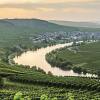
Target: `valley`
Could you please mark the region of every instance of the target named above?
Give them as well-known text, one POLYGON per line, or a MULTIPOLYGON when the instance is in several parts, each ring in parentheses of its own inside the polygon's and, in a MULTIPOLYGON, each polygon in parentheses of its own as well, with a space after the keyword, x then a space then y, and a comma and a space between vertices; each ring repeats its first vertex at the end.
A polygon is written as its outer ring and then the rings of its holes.
MULTIPOLYGON (((4 20, 0 20, 0 99, 3 100, 13 100, 15 94, 19 92, 20 92, 24 95, 22 96, 32 98, 28 100, 41 100, 41 96, 44 95, 48 96, 50 99, 55 98, 55 100, 99 100, 100 98, 100 90, 99 69, 100 71, 99 64, 99 51, 100 43, 99 41, 100 37, 99 32, 100 34, 100 29, 98 28, 92 29, 94 28, 88 28, 65 26, 54 24, 47 21, 40 20, 36 19, 2 19, 4 20), (47 54, 48 59, 47 60, 51 65, 49 65, 47 69, 49 71, 45 72, 42 68, 37 68, 38 66, 35 65, 37 59, 39 65, 39 60, 40 58, 33 58, 31 60, 29 56, 26 61, 31 61, 33 65, 27 65, 22 63, 18 64, 17 63, 19 62, 13 62, 12 66, 9 62, 10 58, 12 64, 12 59, 16 56, 18 57, 23 53, 27 54, 28 51, 38 52, 38 50, 42 50, 41 54, 39 54, 39 57, 42 53, 43 59, 45 59, 45 55, 43 54, 47 54), (83 77, 79 75, 77 76, 71 75, 67 76, 60 74, 63 73, 67 74, 66 67, 68 71, 69 70, 71 69, 78 73, 83 72, 85 73, 83 74, 89 73, 98 75, 98 77, 83 77), (73 52, 68 50, 69 47, 65 47, 69 42, 73 42, 73 46, 69 45, 78 52, 74 53, 73 52), (52 65, 58 65, 56 66, 60 71, 61 72, 56 72, 55 76, 49 69, 50 67, 54 72, 55 73, 54 69, 55 69, 52 65), (89 40, 98 41, 98 42, 91 43, 89 44, 85 44, 86 41, 91 41, 89 40), (80 45, 76 45, 77 40, 78 41, 85 41, 80 45), (49 50, 49 52, 46 52, 47 47, 49 50), (10 54, 11 56, 12 54, 16 54, 14 55, 9 58, 10 54), (78 71, 73 67, 77 68, 78 66, 78 71), (52 48, 50 50, 50 47, 54 47, 52 48), (68 64, 69 66, 65 65, 68 64), (60 48, 63 47, 65 48, 60 48), (53 64, 52 63, 53 60, 53 64)), ((47 65, 42 66, 42 62, 41 61, 39 67, 43 67, 47 67, 47 65)), ((24 59, 25 61, 25 56, 24 59)))

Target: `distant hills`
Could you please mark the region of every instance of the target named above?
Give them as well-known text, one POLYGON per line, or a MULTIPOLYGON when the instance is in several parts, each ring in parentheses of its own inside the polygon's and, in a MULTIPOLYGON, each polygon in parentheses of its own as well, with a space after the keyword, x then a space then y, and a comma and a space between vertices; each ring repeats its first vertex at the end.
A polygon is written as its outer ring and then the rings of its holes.
POLYGON ((10 47, 14 45, 22 44, 29 45, 27 46, 32 45, 33 45, 32 41, 33 40, 29 39, 37 35, 38 33, 51 32, 66 31, 66 32, 75 31, 79 31, 79 28, 75 27, 65 26, 59 25, 52 23, 50 23, 50 22, 38 19, 1 19, 0 22, 0 48, 5 47, 10 47))
POLYGON ((78 30, 80 29, 76 27, 72 27, 68 26, 67 27, 65 26, 59 25, 52 23, 50 23, 50 22, 38 19, 2 19, 4 20, 0 20, 0 31, 3 30, 1 31, 5 31, 5 29, 9 29, 7 28, 13 29, 9 31, 11 31, 14 29, 16 29, 18 32, 18 29, 21 33, 22 29, 21 31, 22 28, 24 33, 26 30, 26 32, 30 31, 28 32, 32 31, 31 32, 34 30, 35 31, 41 31, 39 32, 46 31, 73 31, 78 30))
POLYGON ((98 24, 94 23, 82 22, 83 23, 79 22, 61 21, 48 21, 37 19, 1 19, 0 22, 0 33, 13 33, 13 34, 18 32, 19 33, 26 33, 39 32, 52 31, 50 32, 55 31, 64 31, 68 32, 73 31, 95 31, 100 30, 99 28, 100 28, 98 24), (85 28, 84 26, 86 26, 86 23, 88 27, 85 28), (92 28, 89 27, 92 26, 92 28), (94 26, 96 27, 93 27, 94 26))
POLYGON ((53 20, 48 21, 59 25, 69 26, 78 27, 83 27, 96 28, 100 28, 100 23, 98 22, 79 22, 65 21, 61 21, 53 20))
POLYGON ((29 39, 35 36, 33 35, 37 35, 38 33, 51 32, 57 32, 62 31, 66 32, 79 31, 83 31, 87 32, 90 31, 95 32, 99 31, 100 33, 100 28, 89 28, 79 27, 75 27, 75 25, 73 26, 70 25, 70 26, 59 25, 56 23, 49 22, 44 20, 36 19, 1 19, 0 22, 0 47, 4 46, 8 46, 20 44, 31 45, 32 43, 33 42, 29 39))

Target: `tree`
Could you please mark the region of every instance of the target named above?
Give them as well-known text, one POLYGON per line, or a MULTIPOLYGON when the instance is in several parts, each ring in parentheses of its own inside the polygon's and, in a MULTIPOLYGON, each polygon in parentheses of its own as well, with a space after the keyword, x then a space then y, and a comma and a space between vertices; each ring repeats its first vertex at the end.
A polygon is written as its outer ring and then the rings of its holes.
POLYGON ((52 75, 51 76, 53 75, 52 72, 50 72, 49 70, 48 75, 52 75))
POLYGON ((82 72, 82 68, 80 67, 75 67, 74 66, 73 71, 79 74, 82 72))

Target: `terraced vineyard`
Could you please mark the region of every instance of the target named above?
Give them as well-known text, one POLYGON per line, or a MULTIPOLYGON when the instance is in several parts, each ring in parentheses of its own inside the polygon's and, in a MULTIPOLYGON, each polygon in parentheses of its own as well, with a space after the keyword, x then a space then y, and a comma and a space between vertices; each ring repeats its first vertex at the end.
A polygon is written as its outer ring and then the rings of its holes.
MULTIPOLYGON (((39 100, 40 96, 44 94, 50 97, 50 98, 57 97, 58 99, 59 100, 66 100, 69 96, 69 94, 71 94, 73 98, 73 100, 86 100, 86 99, 90 100, 94 99, 95 100, 99 100, 100 98, 100 83, 98 79, 87 78, 77 77, 56 77, 48 75, 43 74, 39 72, 37 72, 37 73, 33 71, 32 73, 16 74, 11 75, 11 73, 7 76, 3 78, 2 78, 4 82, 2 86, 1 84, 2 89, 1 87, 0 92, 0 98, 4 100, 12 100, 15 94, 20 91, 22 92, 24 96, 28 96, 34 100, 39 100)), ((27 70, 28 72, 28 69, 27 70)))
POLYGON ((43 94, 47 95, 51 98, 56 97, 59 99, 57 100, 66 100, 70 93, 73 97, 73 100, 83 100, 84 97, 84 100, 88 99, 89 100, 93 99, 95 100, 99 100, 100 96, 100 82, 98 78, 91 78, 73 77, 58 77, 50 75, 43 74, 42 72, 36 71, 36 69, 34 68, 31 69, 27 67, 15 65, 16 66, 9 66, 5 64, 0 64, 2 65, 0 69, 1 72, 2 70, 2 73, 0 73, 2 77, 1 80, 0 96, 1 100, 12 100, 15 94, 20 91, 22 92, 24 96, 28 96, 34 100, 39 100, 39 99, 43 94))

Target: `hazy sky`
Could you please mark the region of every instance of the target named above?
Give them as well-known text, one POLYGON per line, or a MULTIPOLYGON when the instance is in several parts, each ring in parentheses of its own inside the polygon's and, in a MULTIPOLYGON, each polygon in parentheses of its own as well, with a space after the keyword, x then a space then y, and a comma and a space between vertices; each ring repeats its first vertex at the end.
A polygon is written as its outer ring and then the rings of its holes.
POLYGON ((100 21, 100 0, 0 0, 0 18, 36 18, 48 20, 64 20, 81 21, 100 21))

